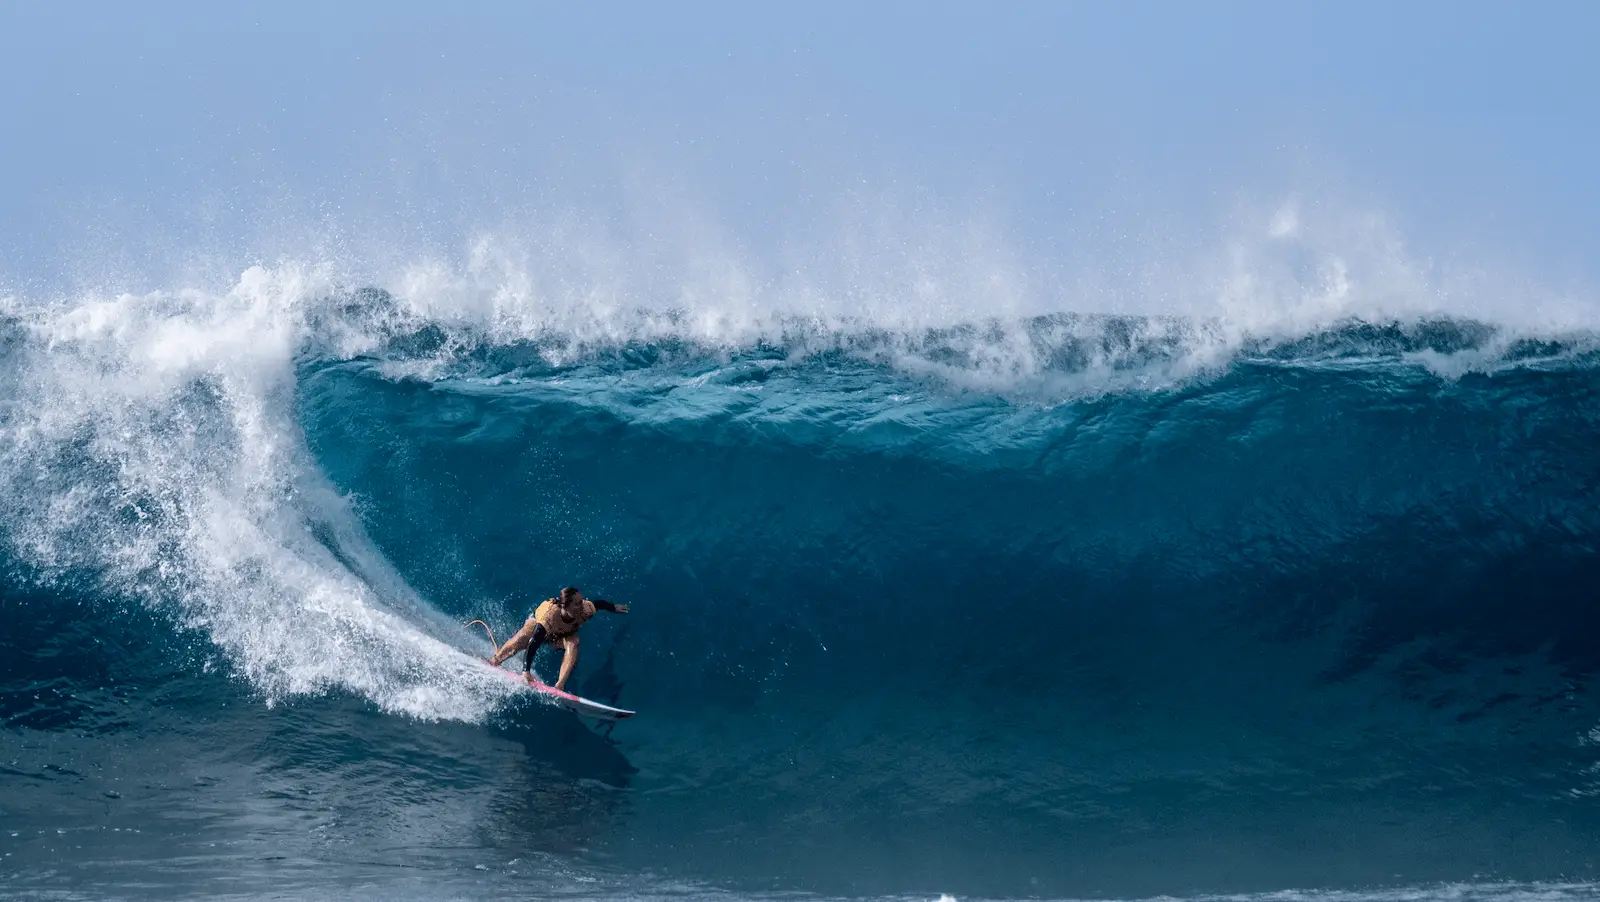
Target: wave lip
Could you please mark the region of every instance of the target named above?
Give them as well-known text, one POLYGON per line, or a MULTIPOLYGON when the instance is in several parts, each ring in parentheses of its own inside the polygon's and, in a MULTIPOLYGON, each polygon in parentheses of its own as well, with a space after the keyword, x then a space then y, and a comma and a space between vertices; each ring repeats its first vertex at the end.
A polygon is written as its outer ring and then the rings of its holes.
POLYGON ((317 346, 333 360, 372 355, 386 362, 392 375, 425 378, 545 379, 573 371, 618 375, 636 372, 677 372, 719 384, 763 382, 775 369, 860 365, 954 389, 1017 399, 1056 402, 1120 392, 1173 390, 1198 379, 1214 378, 1236 364, 1322 365, 1384 361, 1421 366, 1444 378, 1530 366, 1586 366, 1600 345, 1593 330, 1562 328, 1532 330, 1470 319, 1432 316, 1385 320, 1339 319, 1302 331, 1256 333, 1226 319, 1098 314, 1053 314, 1011 319, 989 318, 932 327, 898 328, 863 319, 776 315, 729 335, 687 310, 641 310, 600 323, 550 323, 514 331, 488 322, 420 320, 389 293, 369 288, 349 295, 316 321, 317 346))

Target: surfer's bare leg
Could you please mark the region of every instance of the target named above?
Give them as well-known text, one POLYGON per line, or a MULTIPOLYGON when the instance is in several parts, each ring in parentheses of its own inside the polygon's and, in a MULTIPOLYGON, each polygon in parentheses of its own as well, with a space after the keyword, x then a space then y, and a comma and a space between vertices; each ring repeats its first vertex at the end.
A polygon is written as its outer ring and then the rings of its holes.
POLYGON ((559 675, 555 688, 564 690, 567 682, 575 667, 577 661, 579 649, 579 637, 574 634, 565 637, 564 642, 565 652, 559 675))
POLYGON ((543 624, 536 624, 531 639, 526 647, 524 662, 524 679, 530 684, 537 682, 538 678, 533 666, 538 650, 546 640, 548 634, 543 624))
POLYGON ((498 666, 526 647, 530 642, 538 625, 534 619, 530 617, 521 629, 505 642, 493 657, 489 658, 488 662, 493 665, 498 666))

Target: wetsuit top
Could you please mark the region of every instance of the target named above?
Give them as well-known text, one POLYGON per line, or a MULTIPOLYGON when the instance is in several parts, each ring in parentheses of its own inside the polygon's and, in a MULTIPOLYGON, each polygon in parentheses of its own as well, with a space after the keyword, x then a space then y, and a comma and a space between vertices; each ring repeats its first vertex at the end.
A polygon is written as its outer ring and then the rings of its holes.
POLYGON ((540 604, 532 615, 538 624, 544 627, 549 638, 561 638, 576 633, 581 626, 594 615, 598 607, 595 603, 585 600, 578 607, 576 611, 570 612, 553 598, 540 604))
POLYGON ((581 612, 569 621, 560 606, 553 599, 543 602, 532 615, 537 622, 531 641, 527 647, 524 662, 524 672, 530 672, 536 652, 545 641, 575 634, 580 626, 593 616, 597 610, 616 612, 616 605, 603 599, 586 599, 581 612), (560 628, 560 632, 553 632, 548 624, 553 623, 560 628))

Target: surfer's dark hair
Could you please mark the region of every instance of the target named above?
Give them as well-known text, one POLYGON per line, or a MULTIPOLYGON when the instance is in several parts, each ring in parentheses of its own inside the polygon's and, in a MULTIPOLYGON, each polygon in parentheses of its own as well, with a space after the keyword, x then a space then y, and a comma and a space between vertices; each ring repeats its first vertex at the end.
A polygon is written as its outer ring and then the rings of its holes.
POLYGON ((563 604, 570 603, 574 598, 580 594, 580 590, 577 587, 569 586, 562 589, 560 593, 560 599, 563 604))

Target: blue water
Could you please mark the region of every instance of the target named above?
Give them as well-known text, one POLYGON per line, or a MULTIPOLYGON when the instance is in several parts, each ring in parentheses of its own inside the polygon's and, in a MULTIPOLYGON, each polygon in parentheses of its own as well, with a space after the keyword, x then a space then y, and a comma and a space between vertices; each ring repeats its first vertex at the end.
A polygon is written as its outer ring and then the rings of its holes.
POLYGON ((1600 340, 1581 328, 1528 328, 1457 316, 1362 317, 1252 331, 1205 319, 1061 315, 960 319, 937 325, 797 315, 715 330, 680 308, 575 324, 447 314, 385 290, 310 286, 254 269, 231 290, 6 302, 0 340, 0 885, 11 898, 480 898, 1066 898, 1566 900, 1600 898, 1600 555, 1600 340), (479 616, 504 633, 565 583, 634 607, 588 625, 574 690, 642 713, 626 723, 598 726, 516 695, 472 661, 486 643, 463 623, 479 616))

